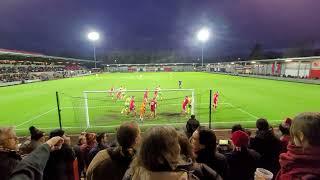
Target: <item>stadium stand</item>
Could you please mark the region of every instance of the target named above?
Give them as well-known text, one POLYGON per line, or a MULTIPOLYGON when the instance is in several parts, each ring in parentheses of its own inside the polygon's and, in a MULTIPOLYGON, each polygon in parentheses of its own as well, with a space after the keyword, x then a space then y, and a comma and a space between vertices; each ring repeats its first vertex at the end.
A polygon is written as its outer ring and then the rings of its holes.
MULTIPOLYGON (((303 179, 320 179, 320 139, 319 135, 320 127, 320 112, 300 113, 290 121, 290 140, 287 149, 280 155, 276 152, 271 152, 273 148, 269 142, 280 142, 276 135, 284 130, 272 129, 266 119, 258 119, 256 124, 258 129, 255 136, 250 138, 246 130, 237 124, 232 129, 231 139, 227 145, 230 151, 222 154, 217 154, 220 148, 216 147, 226 144, 220 144, 216 138, 214 130, 201 126, 193 133, 190 144, 185 132, 169 126, 156 126, 148 129, 144 134, 140 144, 140 130, 138 124, 134 122, 124 122, 117 131, 116 137, 118 146, 114 147, 107 147, 98 152, 87 169, 87 177, 81 173, 79 177, 78 167, 80 163, 74 153, 75 148, 70 144, 70 138, 65 135, 63 130, 58 129, 51 132, 48 140, 45 144, 40 143, 22 159, 19 154, 18 139, 13 128, 8 127, 0 128, 0 175, 4 180, 11 179, 64 179, 69 180, 90 179, 94 180, 107 179, 221 179, 221 175, 225 179, 269 179, 265 176, 278 180, 303 179), (263 152, 258 147, 256 152, 249 148, 256 148, 252 143, 268 149, 263 152), (276 157, 269 159, 265 157, 276 157)), ((80 141, 84 147, 92 146, 96 136, 92 133, 82 133, 80 141)), ((31 126, 30 131, 31 139, 35 140, 44 136, 43 132, 31 126)), ((286 126, 287 118, 280 126, 286 126)), ((102 137, 108 137, 104 132, 102 137)), ((281 149, 281 143, 277 149, 281 149)))

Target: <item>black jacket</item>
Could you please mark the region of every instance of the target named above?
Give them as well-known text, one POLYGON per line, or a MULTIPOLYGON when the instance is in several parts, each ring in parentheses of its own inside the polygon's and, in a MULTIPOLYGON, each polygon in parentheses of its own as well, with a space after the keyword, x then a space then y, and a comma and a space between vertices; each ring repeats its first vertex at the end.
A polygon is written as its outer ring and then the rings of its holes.
POLYGON ((10 180, 42 180, 43 172, 50 155, 50 148, 48 144, 44 144, 39 146, 22 160, 12 172, 10 180))
POLYGON ((250 148, 254 150, 260 154, 261 156, 260 163, 260 167, 266 169, 270 171, 274 174, 278 174, 277 173, 280 168, 279 161, 279 157, 281 150, 281 145, 280 140, 276 138, 272 132, 273 131, 257 131, 256 135, 250 142, 250 148))
POLYGON ((46 180, 58 180, 56 179, 63 180, 72 180, 74 179, 73 174, 73 162, 75 158, 75 156, 73 150, 69 145, 63 144, 61 149, 50 153, 50 157, 48 161, 44 170, 43 179, 46 180))
POLYGON ((13 151, 2 149, 0 151, 0 178, 1 180, 5 180, 9 179, 9 177, 14 168, 15 168, 21 159, 21 156, 15 151, 13 151))
POLYGON ((191 172, 197 177, 201 180, 222 180, 221 176, 215 171, 211 168, 205 164, 201 163, 195 163, 191 161, 193 160, 189 160, 189 162, 182 164, 178 165, 177 169, 180 170, 184 170, 188 172, 191 172))
POLYGON ((255 151, 251 149, 243 149, 240 151, 233 151, 229 153, 226 154, 226 158, 227 158, 230 170, 229 180, 230 179, 236 179, 249 180, 253 180, 254 178, 254 173, 259 164, 260 154, 255 151))
POLYGON ((225 156, 220 153, 216 152, 213 152, 206 149, 201 149, 203 150, 198 151, 196 161, 199 163, 203 163, 205 164, 214 170, 224 179, 228 179, 229 169, 227 160, 225 156))
POLYGON ((186 131, 187 129, 186 133, 188 138, 190 138, 195 130, 200 126, 200 124, 198 120, 194 119, 189 119, 186 124, 186 131))

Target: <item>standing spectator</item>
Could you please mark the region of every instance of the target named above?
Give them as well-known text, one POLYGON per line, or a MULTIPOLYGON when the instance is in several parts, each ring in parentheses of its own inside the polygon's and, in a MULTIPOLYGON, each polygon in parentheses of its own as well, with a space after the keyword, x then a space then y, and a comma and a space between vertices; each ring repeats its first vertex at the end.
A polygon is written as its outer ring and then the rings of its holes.
POLYGON ((78 139, 78 143, 74 146, 75 157, 76 156, 78 163, 78 169, 79 177, 83 176, 82 175, 82 174, 85 175, 85 166, 84 153, 83 153, 87 147, 87 143, 86 138, 84 134, 81 134, 78 139))
POLYGON ((193 134, 191 140, 192 145, 193 147, 193 151, 196 157, 196 161, 199 163, 203 163, 207 165, 217 172, 224 179, 228 179, 229 170, 228 169, 228 164, 225 156, 217 152, 216 140, 216 136, 213 130, 206 128, 208 127, 200 126, 193 134))
POLYGON ((20 155, 17 153, 18 145, 18 139, 14 130, 12 127, 8 127, 10 128, 0 128, 0 176, 2 180, 8 180, 11 173, 21 159, 20 155))
POLYGON ((23 155, 31 153, 31 152, 39 146, 43 144, 45 141, 45 133, 42 131, 41 131, 33 126, 32 125, 29 129, 31 137, 31 140, 28 140, 23 143, 20 147, 20 151, 23 155))
POLYGON ((98 152, 109 147, 108 142, 108 134, 105 132, 101 133, 100 132, 97 136, 96 141, 97 139, 97 144, 90 150, 88 156, 89 160, 89 164, 98 152))
POLYGON ((187 132, 186 133, 189 139, 191 137, 193 133, 200 125, 199 121, 195 118, 195 115, 191 115, 191 118, 187 121, 186 128, 187 132))
POLYGON ((260 154, 255 151, 251 149, 248 149, 249 142, 249 138, 248 134, 241 130, 239 130, 232 133, 231 138, 233 146, 233 151, 229 153, 226 154, 230 170, 230 179, 234 179, 253 180, 254 178, 254 173, 257 167, 258 167, 258 163, 260 158, 260 154))
POLYGON ((118 146, 114 148, 105 149, 97 153, 97 154, 93 159, 90 164, 87 171, 87 180, 103 180, 107 179, 114 180, 122 179, 132 160, 136 153, 136 149, 141 140, 140 133, 140 129, 137 123, 133 121, 123 123, 117 131, 116 138, 118 142, 118 146))
POLYGON ((61 146, 63 142, 63 138, 59 137, 54 137, 50 139, 46 142, 46 143, 39 146, 33 151, 25 157, 18 164, 11 174, 10 180, 41 180, 43 176, 43 171, 45 167, 50 155, 50 151, 58 150, 61 146))
POLYGON ((178 135, 175 129, 171 127, 161 126, 150 128, 147 132, 146 132, 141 145, 140 150, 136 158, 132 163, 130 169, 128 170, 122 180, 128 180, 132 179, 135 180, 139 179, 148 180, 160 180, 187 179, 191 179, 196 178, 193 174, 188 172, 189 171, 179 169, 180 152, 180 148, 178 139, 178 135))
POLYGON ((284 122, 283 122, 279 125, 279 129, 281 133, 280 141, 281 143, 281 152, 285 152, 287 151, 287 147, 289 143, 290 139, 290 127, 292 123, 292 119, 290 118, 286 118, 284 122))
POLYGON ((260 167, 264 168, 270 171, 275 175, 278 171, 280 167, 279 162, 278 160, 281 149, 281 144, 279 139, 275 137, 272 130, 269 125, 268 121, 262 118, 257 120, 256 125, 257 129, 256 136, 250 140, 250 148, 251 148, 258 152, 261 156, 260 163, 260 167))
POLYGON ((70 138, 65 135, 63 130, 59 129, 57 129, 50 132, 49 138, 56 137, 54 136, 59 136, 63 138, 64 139, 64 143, 62 145, 61 149, 56 151, 51 152, 50 155, 49 159, 44 170, 43 179, 46 180, 74 180, 73 171, 73 161, 75 160, 75 156, 73 151, 70 145, 70 138))
POLYGON ((81 151, 82 155, 84 159, 85 167, 87 168, 89 165, 90 164, 89 155, 90 150, 94 148, 95 147, 97 143, 96 138, 96 134, 94 133, 87 133, 85 134, 87 146, 81 151))
POLYGON ((276 179, 279 180, 304 179, 313 180, 320 179, 320 117, 320 113, 316 112, 312 113, 304 113, 300 114, 293 119, 290 131, 291 136, 294 142, 288 146, 288 151, 280 155, 280 162, 281 168, 278 174, 276 179))
POLYGON ((181 159, 185 160, 185 164, 179 164, 178 168, 187 170, 188 171, 193 171, 194 175, 198 177, 201 180, 222 180, 221 176, 216 172, 208 166, 202 163, 196 163, 195 158, 192 150, 192 146, 189 141, 188 137, 183 133, 182 132, 178 132, 178 137, 180 148, 180 153, 181 159))

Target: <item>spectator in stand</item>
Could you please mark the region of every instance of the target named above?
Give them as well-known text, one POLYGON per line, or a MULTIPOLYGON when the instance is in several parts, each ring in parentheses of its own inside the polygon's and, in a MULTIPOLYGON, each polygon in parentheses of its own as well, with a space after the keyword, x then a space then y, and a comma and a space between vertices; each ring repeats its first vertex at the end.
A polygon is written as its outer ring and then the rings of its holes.
POLYGON ((89 166, 90 162, 89 158, 89 154, 90 150, 94 148, 95 147, 97 143, 96 138, 96 134, 94 133, 86 133, 85 135, 87 144, 86 148, 82 149, 84 150, 80 152, 84 154, 83 155, 86 169, 89 166))
POLYGON ((108 144, 108 134, 105 132, 101 133, 100 132, 97 136, 96 141, 97 139, 97 144, 90 150, 88 155, 89 161, 89 165, 90 163, 97 153, 102 150, 111 147, 108 144))
POLYGON ((237 124, 233 125, 231 129, 231 133, 233 133, 239 130, 242 131, 246 132, 245 131, 245 130, 242 126, 241 124, 237 124))
POLYGON ((11 175, 10 180, 41 180, 43 177, 43 171, 45 167, 50 155, 50 151, 59 150, 61 147, 63 142, 63 138, 59 137, 54 137, 50 139, 46 142, 46 143, 39 146, 33 151, 29 154, 21 161, 19 163, 13 171, 11 175))
POLYGON ((129 170, 128 170, 122 180, 128 180, 132 179, 135 180, 139 179, 148 180, 156 180, 191 179, 198 179, 195 175, 190 172, 184 169, 180 169, 179 165, 180 157, 180 148, 179 144, 177 131, 173 127, 163 126, 156 127, 152 127, 146 132, 141 145, 140 150, 135 159, 132 163, 129 170))
POLYGON ((179 168, 184 169, 188 171, 193 171, 195 176, 196 176, 201 180, 222 180, 221 176, 208 166, 202 163, 196 163, 195 158, 192 150, 192 146, 189 141, 188 137, 183 133, 178 131, 178 137, 180 148, 180 153, 181 159, 185 161, 185 164, 179 165, 179 168))
POLYGON ((75 155, 70 145, 70 138, 65 135, 63 130, 59 129, 58 129, 51 131, 49 137, 50 138, 57 136, 61 137, 64 139, 64 143, 62 145, 61 149, 51 152, 50 155, 49 159, 44 170, 43 177, 44 180, 74 180, 73 169, 73 162, 75 159, 75 155))
POLYGON ((195 115, 191 115, 191 118, 187 121, 186 128, 187 132, 186 133, 189 139, 191 137, 193 133, 200 125, 199 121, 197 119, 196 121, 195 115))
POLYGON ((136 149, 140 142, 141 137, 140 134, 140 129, 138 125, 135 121, 130 121, 132 122, 127 122, 123 123, 117 131, 116 138, 118 143, 118 147, 106 149, 99 152, 97 154, 93 159, 90 164, 87 171, 87 180, 107 180, 105 179, 115 180, 122 179, 132 160, 136 153, 136 149))
POLYGON ((32 125, 29 129, 31 137, 31 140, 28 140, 26 141, 21 145, 19 151, 20 149, 21 154, 25 155, 30 153, 39 146, 43 144, 45 141, 45 133, 42 131, 41 131, 33 126, 32 125))
POLYGON ((203 163, 207 165, 217 172, 224 179, 228 179, 229 170, 227 161, 225 156, 220 153, 217 152, 216 137, 214 131, 206 127, 202 126, 200 126, 193 134, 191 139, 191 143, 193 147, 193 151, 195 155, 197 163, 203 163))
POLYGON ((291 118, 287 118, 279 125, 279 129, 281 133, 280 141, 281 143, 281 152, 283 153, 287 151, 287 147, 289 143, 290 139, 290 127, 292 123, 292 119, 291 118))
POLYGON ((288 145, 288 151, 280 155, 280 162, 281 168, 277 176, 276 180, 283 180, 304 179, 313 180, 320 179, 320 116, 320 112, 309 112, 300 114, 293 119, 292 124, 290 129, 290 133, 294 143, 288 145))
POLYGON ((84 157, 84 153, 81 152, 84 152, 87 147, 87 143, 85 135, 85 133, 84 133, 79 136, 77 145, 74 146, 74 150, 76 158, 77 158, 78 164, 78 169, 79 177, 82 177, 82 174, 85 175, 85 161, 83 155, 84 157))
POLYGON ((281 144, 279 139, 275 137, 273 131, 270 127, 268 121, 265 119, 261 118, 256 121, 256 126, 258 130, 256 132, 256 136, 250 140, 250 148, 251 148, 258 152, 261 156, 260 163, 260 167, 266 169, 270 171, 274 174, 276 174, 280 168, 278 159, 281 149, 281 144))
POLYGON ((260 154, 255 151, 251 149, 248 149, 249 141, 249 137, 247 133, 241 130, 239 130, 232 133, 231 138, 233 146, 233 151, 229 153, 226 154, 230 170, 230 174, 229 179, 234 179, 253 180, 255 171, 258 166, 260 157, 261 157, 260 154))
POLYGON ((18 147, 18 139, 14 130, 12 127, 8 127, 10 128, 0 128, 0 176, 2 180, 5 180, 9 179, 10 174, 17 165, 21 159, 21 156, 17 153, 18 147))

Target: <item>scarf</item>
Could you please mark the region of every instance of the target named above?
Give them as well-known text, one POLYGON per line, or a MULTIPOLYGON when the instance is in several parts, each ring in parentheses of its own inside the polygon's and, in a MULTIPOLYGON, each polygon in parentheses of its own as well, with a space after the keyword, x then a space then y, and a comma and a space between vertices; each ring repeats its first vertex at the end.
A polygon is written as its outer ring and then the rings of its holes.
POLYGON ((289 144, 287 148, 288 150, 287 152, 280 155, 280 159, 279 160, 281 168, 277 176, 277 179, 286 180, 299 179, 303 180, 312 179, 320 179, 320 147, 312 147, 304 149, 300 147, 295 146, 291 144, 289 144))

